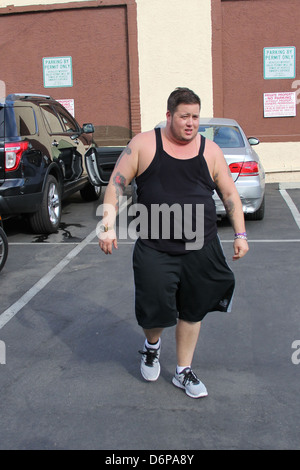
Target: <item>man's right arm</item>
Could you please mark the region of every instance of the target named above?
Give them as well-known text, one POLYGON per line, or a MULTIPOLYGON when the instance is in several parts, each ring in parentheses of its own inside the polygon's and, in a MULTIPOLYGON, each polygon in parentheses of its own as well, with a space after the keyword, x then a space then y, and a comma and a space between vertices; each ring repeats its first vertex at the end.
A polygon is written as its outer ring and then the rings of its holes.
POLYGON ((107 254, 111 254, 113 247, 117 249, 117 240, 114 227, 117 214, 119 210, 119 202, 126 188, 137 174, 138 166, 138 140, 135 136, 132 140, 122 152, 116 164, 105 192, 103 204, 103 219, 101 224, 107 227, 107 231, 99 233, 99 244, 102 251, 107 254))

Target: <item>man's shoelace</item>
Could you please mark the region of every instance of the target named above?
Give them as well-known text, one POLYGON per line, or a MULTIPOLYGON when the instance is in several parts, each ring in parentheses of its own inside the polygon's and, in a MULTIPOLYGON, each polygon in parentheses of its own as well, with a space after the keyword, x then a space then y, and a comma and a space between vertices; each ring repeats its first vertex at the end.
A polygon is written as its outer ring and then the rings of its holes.
POLYGON ((155 359, 157 359, 158 354, 158 350, 153 350, 146 349, 145 351, 143 350, 139 350, 138 352, 143 355, 145 356, 145 365, 149 366, 153 366, 153 363, 155 359))
POLYGON ((190 382, 195 383, 193 384, 198 384, 199 382, 199 380, 192 370, 190 368, 190 370, 184 373, 183 385, 185 385, 190 382))

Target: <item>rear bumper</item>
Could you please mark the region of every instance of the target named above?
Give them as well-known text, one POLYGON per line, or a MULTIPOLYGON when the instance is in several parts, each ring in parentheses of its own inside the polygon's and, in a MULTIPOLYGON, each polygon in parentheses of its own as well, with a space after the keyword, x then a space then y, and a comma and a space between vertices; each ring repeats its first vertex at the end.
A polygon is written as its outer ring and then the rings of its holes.
POLYGON ((9 185, 4 182, 0 188, 0 215, 15 215, 25 213, 30 213, 34 212, 38 210, 40 206, 42 201, 43 193, 41 192, 29 194, 24 194, 24 179, 17 179, 13 180, 9 180, 9 185))

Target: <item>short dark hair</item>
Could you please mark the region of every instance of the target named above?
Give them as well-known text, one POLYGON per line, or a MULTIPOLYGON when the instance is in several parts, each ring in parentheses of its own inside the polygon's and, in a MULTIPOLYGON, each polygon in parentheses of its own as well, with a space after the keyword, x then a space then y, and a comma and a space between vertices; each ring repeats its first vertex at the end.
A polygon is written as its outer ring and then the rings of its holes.
POLYGON ((168 111, 173 115, 177 108, 179 104, 199 104, 200 110, 201 108, 201 101, 198 95, 188 88, 182 87, 177 87, 170 95, 168 99, 167 106, 168 111))

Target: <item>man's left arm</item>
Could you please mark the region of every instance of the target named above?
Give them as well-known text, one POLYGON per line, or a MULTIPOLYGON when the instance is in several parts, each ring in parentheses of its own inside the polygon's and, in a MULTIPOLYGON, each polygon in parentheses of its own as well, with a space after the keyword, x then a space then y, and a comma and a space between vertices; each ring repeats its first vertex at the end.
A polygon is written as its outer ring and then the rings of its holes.
POLYGON ((223 203, 228 217, 233 228, 235 236, 234 241, 234 253, 233 260, 237 260, 243 257, 249 251, 245 226, 245 220, 241 200, 235 185, 229 168, 222 152, 219 148, 216 151, 213 178, 217 186, 217 192, 223 203))

